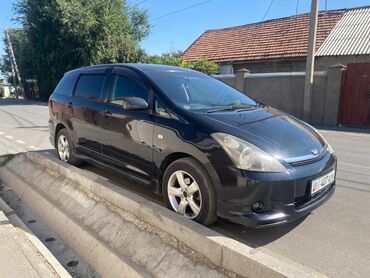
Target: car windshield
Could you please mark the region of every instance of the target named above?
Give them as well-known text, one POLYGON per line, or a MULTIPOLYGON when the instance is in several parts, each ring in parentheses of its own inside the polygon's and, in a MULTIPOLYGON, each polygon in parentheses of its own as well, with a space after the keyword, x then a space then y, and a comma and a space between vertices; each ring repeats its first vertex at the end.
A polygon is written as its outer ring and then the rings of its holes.
POLYGON ((186 71, 151 71, 147 73, 149 76, 176 105, 186 110, 203 112, 204 111, 210 112, 223 111, 252 108, 257 106, 256 102, 242 93, 228 85, 216 79, 201 73, 186 71))

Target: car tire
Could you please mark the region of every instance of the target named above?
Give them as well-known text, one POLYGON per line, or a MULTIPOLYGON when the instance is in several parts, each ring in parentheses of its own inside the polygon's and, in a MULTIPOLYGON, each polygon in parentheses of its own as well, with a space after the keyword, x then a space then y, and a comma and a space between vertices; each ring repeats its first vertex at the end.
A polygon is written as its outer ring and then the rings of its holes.
POLYGON ((62 129, 57 133, 56 142, 56 148, 59 159, 64 162, 68 163, 75 166, 79 166, 82 162, 81 160, 75 157, 75 151, 71 140, 68 132, 66 129, 62 129))
POLYGON ((208 174, 200 162, 193 158, 183 158, 175 161, 168 166, 163 176, 162 189, 164 200, 168 208, 186 217, 205 225, 209 225, 215 222, 217 218, 216 199, 215 191, 208 174))

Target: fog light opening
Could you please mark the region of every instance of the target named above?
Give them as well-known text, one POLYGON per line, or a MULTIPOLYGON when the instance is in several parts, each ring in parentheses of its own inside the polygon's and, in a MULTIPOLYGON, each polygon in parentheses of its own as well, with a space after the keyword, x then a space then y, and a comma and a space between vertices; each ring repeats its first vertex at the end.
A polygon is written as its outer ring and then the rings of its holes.
POLYGON ((261 202, 257 202, 253 203, 251 207, 253 212, 257 212, 255 213, 262 211, 264 207, 263 203, 261 202))

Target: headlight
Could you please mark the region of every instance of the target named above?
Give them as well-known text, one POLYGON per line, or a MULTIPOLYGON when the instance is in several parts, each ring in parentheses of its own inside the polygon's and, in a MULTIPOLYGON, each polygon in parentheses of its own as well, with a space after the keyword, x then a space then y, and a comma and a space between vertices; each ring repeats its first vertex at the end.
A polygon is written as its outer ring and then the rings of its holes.
POLYGON ((234 162, 237 168, 251 171, 268 172, 287 172, 286 168, 277 160, 273 157, 264 151, 253 145, 241 139, 231 135, 223 133, 215 133, 211 135, 222 147, 234 162))

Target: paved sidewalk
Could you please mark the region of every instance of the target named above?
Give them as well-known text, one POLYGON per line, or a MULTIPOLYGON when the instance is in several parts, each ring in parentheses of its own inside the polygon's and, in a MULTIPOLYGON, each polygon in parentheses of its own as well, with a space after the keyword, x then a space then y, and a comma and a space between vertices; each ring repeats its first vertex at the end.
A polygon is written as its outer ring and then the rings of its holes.
POLYGON ((24 225, 15 214, 13 210, 9 208, 0 197, 0 277, 17 278, 50 277, 71 277, 52 256, 52 255, 44 250, 40 250, 39 248, 43 249, 42 243, 37 241, 32 233, 24 225))

